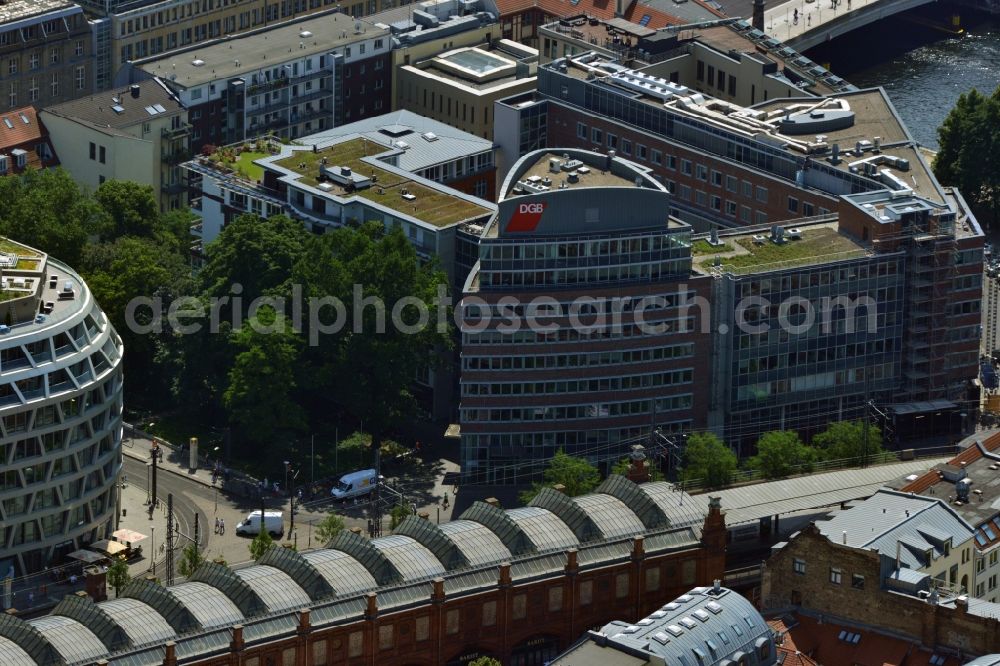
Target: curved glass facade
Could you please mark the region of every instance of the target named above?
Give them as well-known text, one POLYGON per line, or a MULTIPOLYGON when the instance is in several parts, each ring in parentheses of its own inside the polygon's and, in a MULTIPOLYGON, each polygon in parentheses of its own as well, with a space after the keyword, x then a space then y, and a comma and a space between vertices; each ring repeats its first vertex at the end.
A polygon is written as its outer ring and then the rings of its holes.
POLYGON ((122 342, 81 278, 72 269, 41 256, 36 273, 23 279, 42 314, 29 311, 27 321, 14 321, 0 339, 0 570, 7 572, 11 567, 21 576, 61 562, 63 556, 83 545, 109 536, 114 527, 117 502, 116 485, 122 467, 121 444, 122 422, 122 342))

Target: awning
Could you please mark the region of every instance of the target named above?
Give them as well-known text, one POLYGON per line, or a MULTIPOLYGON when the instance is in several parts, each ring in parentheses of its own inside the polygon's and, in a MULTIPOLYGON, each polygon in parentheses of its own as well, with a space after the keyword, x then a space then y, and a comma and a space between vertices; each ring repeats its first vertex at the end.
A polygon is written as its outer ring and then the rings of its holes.
POLYGON ((117 542, 107 540, 103 540, 91 544, 90 548, 93 550, 104 552, 110 555, 114 555, 126 550, 126 546, 117 542))
POLYGON ((88 550, 77 550, 68 554, 67 557, 87 563, 95 563, 105 559, 105 557, 95 552, 88 550))
POLYGON ((148 538, 147 535, 142 534, 132 530, 126 529, 119 529, 113 533, 112 538, 119 542, 130 545, 148 538))

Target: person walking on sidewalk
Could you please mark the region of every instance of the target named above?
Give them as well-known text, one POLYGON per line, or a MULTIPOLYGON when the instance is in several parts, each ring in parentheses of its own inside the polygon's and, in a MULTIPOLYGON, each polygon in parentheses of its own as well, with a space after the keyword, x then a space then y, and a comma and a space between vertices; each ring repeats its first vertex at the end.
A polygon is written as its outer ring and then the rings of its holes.
POLYGON ((225 524, 224 519, 220 519, 220 523, 219 534, 224 536, 225 532, 225 524))
POLYGON ((215 534, 220 534, 220 518, 216 517, 215 520, 215 525, 214 530, 215 534))

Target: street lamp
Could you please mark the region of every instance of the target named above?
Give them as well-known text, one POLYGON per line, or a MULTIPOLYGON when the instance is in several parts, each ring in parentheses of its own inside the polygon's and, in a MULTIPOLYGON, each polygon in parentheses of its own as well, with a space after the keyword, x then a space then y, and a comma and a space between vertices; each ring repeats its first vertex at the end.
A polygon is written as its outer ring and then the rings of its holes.
POLYGON ((155 543, 155 526, 151 526, 151 560, 150 569, 154 575, 155 573, 155 558, 156 554, 155 543))

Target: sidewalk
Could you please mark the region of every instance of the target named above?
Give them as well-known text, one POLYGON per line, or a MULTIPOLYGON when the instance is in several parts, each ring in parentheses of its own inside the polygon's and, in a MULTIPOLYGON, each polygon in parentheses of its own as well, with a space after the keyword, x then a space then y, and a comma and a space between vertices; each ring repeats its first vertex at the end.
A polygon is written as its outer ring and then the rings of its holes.
POLYGON ((765 12, 765 33, 782 41, 787 42, 847 14, 878 2, 878 0, 808 0, 792 0, 769 8, 765 12), (795 10, 798 10, 798 20, 795 22, 795 10))

